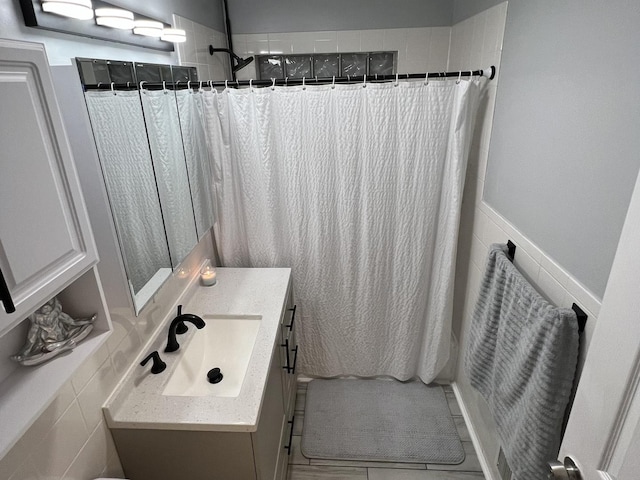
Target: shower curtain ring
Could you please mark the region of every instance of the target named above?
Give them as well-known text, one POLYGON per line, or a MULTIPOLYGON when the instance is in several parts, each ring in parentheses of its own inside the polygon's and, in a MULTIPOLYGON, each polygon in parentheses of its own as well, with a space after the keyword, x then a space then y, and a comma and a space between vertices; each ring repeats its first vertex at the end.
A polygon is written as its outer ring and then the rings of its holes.
POLYGON ((461 81, 462 71, 459 71, 459 75, 457 80, 456 83, 456 84, 460 84, 461 81))
POLYGON ((286 76, 285 79, 285 86, 288 86, 288 76, 286 76))
POLYGON ((350 75, 347 75, 347 82, 350 83, 350 75))
POLYGON ((272 78, 272 83, 271 90, 274 91, 275 89, 276 83, 276 79, 274 78, 272 78))
POLYGON ((399 84, 399 75, 400 74, 396 73, 395 83, 394 85, 396 88, 399 84))
POLYGON ((194 93, 193 92, 190 85, 190 79, 187 83, 187 87, 190 93, 194 93))
POLYGON ((131 88, 130 87, 130 82, 127 82, 127 89, 131 88))
POLYGON ((332 87, 330 88, 335 89, 335 76, 334 74, 332 82, 332 87))
POLYGON ((253 79, 250 79, 249 81, 249 85, 251 92, 253 92, 253 88, 252 83, 253 79))
POLYGON ((429 74, 427 71, 425 74, 425 79, 424 86, 429 85, 429 74))
MULTIPOLYGON (((161 82, 163 83, 163 90, 164 94, 167 94, 168 93, 166 89, 166 81, 161 82)), ((179 81, 178 82, 179 84, 179 81)))
POLYGON ((213 89, 213 87, 212 80, 209 80, 208 83, 209 83, 209 87, 210 87, 212 91, 213 89))
POLYGON ((229 80, 225 79, 225 90, 228 89, 228 81, 229 80))
POLYGON ((303 76, 302 83, 303 90, 306 90, 306 84, 305 86, 306 79, 307 78, 303 76))
POLYGON ((114 82, 111 82, 111 86, 110 87, 113 94, 116 95, 116 93, 114 87, 114 82))
POLYGON ((363 88, 366 88, 366 81, 367 77, 365 73, 363 77, 363 88))
POLYGON ((139 88, 142 93, 145 93, 143 86, 144 83, 146 83, 146 81, 141 81, 139 85, 139 88))

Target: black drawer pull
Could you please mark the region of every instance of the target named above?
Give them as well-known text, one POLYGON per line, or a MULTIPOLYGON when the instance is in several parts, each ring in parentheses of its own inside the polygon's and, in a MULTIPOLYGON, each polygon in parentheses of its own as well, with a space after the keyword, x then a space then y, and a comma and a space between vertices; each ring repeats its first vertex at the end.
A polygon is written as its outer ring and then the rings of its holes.
POLYGON ((285 343, 280 345, 282 346, 280 347, 286 348, 286 366, 281 367, 284 369, 287 370, 287 373, 290 373, 291 371, 289 355, 289 340, 285 338, 285 343))
POLYGON ((284 448, 288 451, 288 455, 291 455, 292 443, 292 439, 294 430, 295 414, 290 421, 287 422, 291 425, 291 426, 288 445, 284 446, 284 448))
POLYGON ((294 307, 288 310, 293 312, 292 315, 290 324, 285 326, 291 331, 293 330, 293 329, 295 318, 296 313, 297 305, 294 305, 294 307))
POLYGON ((16 309, 12 299, 7 285, 1 270, 0 271, 0 301, 2 301, 6 313, 14 313, 16 309))
POLYGON ((297 346, 291 351, 295 352, 294 357, 293 367, 289 373, 295 374, 295 372, 297 360, 299 346, 297 346))

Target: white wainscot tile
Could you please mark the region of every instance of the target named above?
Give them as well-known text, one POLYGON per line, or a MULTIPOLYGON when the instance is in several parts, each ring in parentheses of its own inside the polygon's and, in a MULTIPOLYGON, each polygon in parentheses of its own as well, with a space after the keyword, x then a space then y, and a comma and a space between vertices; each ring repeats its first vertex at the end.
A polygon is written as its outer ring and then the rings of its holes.
POLYGON ((454 32, 453 36, 456 42, 456 51, 455 60, 457 60, 458 64, 454 69, 468 69, 469 67, 471 55, 471 45, 473 37, 473 26, 472 19, 468 19, 454 26, 454 32))
POLYGON ((540 267, 538 262, 524 250, 517 248, 515 253, 514 264, 526 279, 536 288, 537 285, 540 267))
POLYGON ((293 53, 313 53, 315 44, 315 37, 314 32, 297 32, 292 34, 292 43, 293 53))
POLYGON ((473 233, 482 241, 484 237, 484 232, 488 219, 486 214, 478 209, 474 212, 473 225, 473 233))
POLYGON ((116 382, 116 375, 109 360, 106 360, 89 382, 85 388, 78 396, 78 402, 88 429, 92 432, 103 419, 102 409, 102 405, 112 390, 116 382))
MULTIPOLYGON (((112 332, 107 341, 107 344, 110 351, 113 351, 122 340, 128 335, 130 330, 134 328, 135 319, 130 318, 126 316, 112 313, 111 316, 113 328, 112 332)), ((182 65, 189 65, 187 62, 182 65)))
POLYGON ((339 52, 357 52, 361 51, 361 32, 356 30, 351 30, 347 31, 337 31, 337 47, 339 52))
POLYGON ((432 27, 428 46, 428 56, 427 71, 448 71, 449 50, 451 38, 451 27, 432 27))
POLYGON ((93 376, 108 357, 109 353, 107 344, 103 344, 93 355, 84 362, 82 364, 71 379, 75 392, 78 393, 84 388, 92 376, 93 376))
POLYGON ((99 477, 107 466, 109 458, 109 451, 107 441, 110 434, 102 422, 93 432, 86 443, 65 474, 64 480, 84 480, 99 477))
MULTIPOLYGON (((131 363, 139 353, 140 348, 142 345, 140 338, 135 330, 132 330, 128 336, 111 352, 112 367, 117 375, 123 375, 126 369, 128 369, 131 363)), ((199 77, 202 78, 207 79, 210 77, 199 77)))
POLYGON ((494 243, 506 243, 509 238, 507 233, 490 217, 489 217, 485 227, 484 234, 484 238, 481 239, 484 244, 488 247, 494 243))
POLYGON ((557 263, 551 258, 545 254, 542 254, 540 260, 540 265, 547 273, 553 277, 553 279, 566 289, 569 279, 569 274, 557 263))
POLYGON ((314 53, 330 53, 337 52, 338 49, 337 44, 337 31, 321 31, 319 32, 315 32, 314 47, 314 53))
POLYGON ((471 42, 470 59, 471 64, 476 66, 467 68, 475 68, 479 66, 482 59, 483 45, 486 21, 486 16, 484 12, 474 15, 472 24, 473 26, 473 30, 471 42))
POLYGON ((242 69, 236 72, 236 78, 241 81, 246 80, 256 79, 257 77, 255 61, 250 64, 242 69))
POLYGON ((408 38, 408 29, 402 28, 395 29, 385 29, 384 32, 383 46, 383 50, 388 51, 398 51, 399 54, 403 56, 406 55, 407 44, 408 38))
POLYGON ((488 252, 488 247, 484 245, 476 235, 473 235, 472 239, 471 250, 471 260, 480 270, 484 269, 486 257, 488 252))
POLYGON ((202 64, 208 64, 210 55, 209 51, 209 47, 214 41, 214 31, 211 29, 199 24, 194 23, 195 35, 196 43, 195 47, 196 53, 197 63, 202 64))
POLYGON ((483 50, 480 67, 483 68, 487 68, 491 66, 496 66, 496 73, 493 80, 490 82, 498 83, 499 72, 499 68, 501 60, 501 56, 502 52, 500 50, 492 51, 487 51, 483 50))
POLYGON ((506 19, 506 2, 503 3, 485 11, 486 21, 483 51, 494 51, 501 50, 503 42, 506 19))
POLYGON ((384 36, 385 30, 379 29, 372 30, 361 30, 361 51, 366 52, 380 51, 383 50, 384 36))
POLYGON ((247 56, 247 48, 246 35, 242 34, 232 34, 232 42, 233 48, 235 53, 241 57, 247 56))
POLYGON ((423 62, 425 70, 429 54, 429 47, 431 32, 431 28, 407 28, 406 45, 406 54, 408 62, 423 62))
POLYGON ((398 73, 403 74, 407 73, 409 74, 426 73, 426 61, 412 61, 405 59, 399 59, 397 69, 398 73))
POLYGON ((555 280, 553 276, 543 268, 540 268, 536 286, 542 294, 551 301, 551 303, 559 307, 570 307, 570 305, 563 304, 566 300, 567 292, 563 286, 559 282, 555 280))
POLYGON ((572 277, 569 277, 567 281, 566 288, 571 296, 575 299, 575 303, 579 305, 583 310, 587 310, 599 317, 601 305, 601 299, 597 297, 581 284, 572 277))
POLYGON ((196 35, 193 22, 187 19, 183 18, 181 28, 185 30, 186 36, 186 42, 182 43, 183 49, 184 59, 182 56, 180 59, 181 64, 188 62, 194 63, 197 62, 196 49, 197 42, 196 41, 196 35))
POLYGON ((268 34, 245 34, 246 46, 246 54, 251 55, 265 55, 269 53, 269 45, 268 34))
POLYGON ((28 430, 22 436, 13 447, 0 461, 0 478, 8 478, 14 474, 27 457, 42 440, 67 410, 75 398, 75 392, 70 382, 66 382, 54 400, 34 422, 28 430))
POLYGON ((464 311, 465 318, 469 318, 473 311, 477 297, 478 292, 479 292, 484 270, 484 266, 479 268, 472 263, 469 269, 469 275, 467 281, 464 311))
POLYGON ((33 449, 33 458, 40 476, 45 479, 57 479, 61 478, 85 443, 89 436, 78 404, 74 401, 64 414, 56 423, 50 431, 43 439, 38 446, 33 449))
POLYGON ((269 50, 270 54, 289 54, 293 53, 293 34, 289 33, 269 33, 268 36, 269 46, 269 50))
POLYGON ((109 459, 105 470, 101 473, 101 477, 110 478, 124 478, 124 472, 117 454, 113 454, 109 459))
POLYGON ((41 478, 37 471, 32 459, 28 458, 20 468, 10 477, 3 477, 11 480, 41 480, 41 478))

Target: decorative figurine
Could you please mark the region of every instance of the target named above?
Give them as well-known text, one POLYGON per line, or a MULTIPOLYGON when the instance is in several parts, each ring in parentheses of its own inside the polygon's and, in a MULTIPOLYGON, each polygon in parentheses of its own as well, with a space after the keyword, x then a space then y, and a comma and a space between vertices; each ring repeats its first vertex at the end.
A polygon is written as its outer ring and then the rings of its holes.
POLYGON ((27 336, 26 342, 20 351, 10 358, 23 365, 30 366, 37 365, 46 361, 65 351, 73 349, 77 343, 86 337, 91 331, 97 315, 88 318, 74 319, 62 311, 62 304, 54 297, 28 317, 31 323, 27 336))

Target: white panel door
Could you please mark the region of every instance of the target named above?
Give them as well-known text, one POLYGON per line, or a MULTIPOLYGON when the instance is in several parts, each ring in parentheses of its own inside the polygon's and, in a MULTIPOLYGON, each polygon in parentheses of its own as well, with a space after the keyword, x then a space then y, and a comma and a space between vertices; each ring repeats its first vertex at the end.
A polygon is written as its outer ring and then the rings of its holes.
POLYGON ((640 182, 639 176, 631 201, 603 301, 561 449, 561 457, 570 456, 577 464, 584 480, 616 479, 621 480, 634 480, 640 478, 640 392, 638 388, 640 380, 640 268, 640 182))
POLYGON ((16 310, 13 314, 7 312, 8 300, 4 301, 0 313, 0 336, 76 278, 98 260, 76 172, 56 100, 43 45, 5 40, 0 40, 0 268, 16 310))

